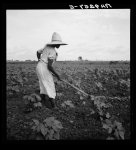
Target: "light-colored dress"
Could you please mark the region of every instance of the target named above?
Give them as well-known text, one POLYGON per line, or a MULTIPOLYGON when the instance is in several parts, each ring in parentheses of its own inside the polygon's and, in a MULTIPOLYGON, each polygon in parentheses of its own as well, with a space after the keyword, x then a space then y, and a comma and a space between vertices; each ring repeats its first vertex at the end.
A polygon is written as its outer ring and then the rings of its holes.
POLYGON ((55 62, 57 58, 57 54, 55 48, 45 45, 47 46, 43 47, 45 48, 37 51, 42 54, 41 57, 41 58, 36 67, 36 72, 39 80, 40 90, 40 94, 45 94, 49 96, 51 98, 55 99, 56 95, 55 85, 54 82, 52 73, 49 71, 48 66, 48 58, 53 60, 53 62, 55 62))

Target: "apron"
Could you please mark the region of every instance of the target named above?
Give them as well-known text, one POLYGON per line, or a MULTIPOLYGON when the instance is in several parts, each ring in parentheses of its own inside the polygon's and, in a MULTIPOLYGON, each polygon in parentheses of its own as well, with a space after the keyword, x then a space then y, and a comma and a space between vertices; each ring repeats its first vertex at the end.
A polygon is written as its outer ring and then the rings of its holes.
POLYGON ((36 71, 39 81, 40 90, 40 94, 45 94, 49 96, 51 98, 55 99, 56 95, 55 85, 54 82, 52 73, 49 71, 48 66, 48 58, 53 59, 55 61, 57 56, 56 53, 55 49, 53 48, 46 47, 45 49, 44 47, 43 53, 41 59, 38 63, 36 67, 36 71))

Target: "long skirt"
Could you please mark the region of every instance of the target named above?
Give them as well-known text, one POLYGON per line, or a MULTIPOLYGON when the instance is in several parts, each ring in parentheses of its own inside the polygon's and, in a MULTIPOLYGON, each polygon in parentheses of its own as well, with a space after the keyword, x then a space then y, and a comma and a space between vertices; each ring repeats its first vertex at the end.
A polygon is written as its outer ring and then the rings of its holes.
POLYGON ((49 70, 48 69, 47 64, 41 61, 39 61, 36 67, 36 71, 39 81, 40 90, 40 94, 45 94, 49 96, 51 98, 55 99, 56 95, 55 85, 54 83, 53 76, 49 70))

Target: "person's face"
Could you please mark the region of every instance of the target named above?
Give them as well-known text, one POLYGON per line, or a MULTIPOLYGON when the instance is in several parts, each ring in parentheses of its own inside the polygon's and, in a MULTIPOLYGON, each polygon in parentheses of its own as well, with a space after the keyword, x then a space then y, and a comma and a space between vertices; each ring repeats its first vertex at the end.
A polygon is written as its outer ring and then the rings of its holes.
POLYGON ((61 46, 59 45, 54 46, 57 48, 58 48, 61 46))

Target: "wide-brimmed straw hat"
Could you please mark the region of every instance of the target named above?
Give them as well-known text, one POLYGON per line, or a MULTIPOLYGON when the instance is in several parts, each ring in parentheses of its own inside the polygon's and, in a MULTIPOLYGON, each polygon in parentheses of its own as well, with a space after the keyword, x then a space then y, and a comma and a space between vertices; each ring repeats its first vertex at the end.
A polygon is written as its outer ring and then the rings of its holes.
POLYGON ((47 45, 69 45, 67 44, 62 42, 60 35, 58 33, 54 32, 52 36, 52 39, 50 43, 47 43, 47 45))

